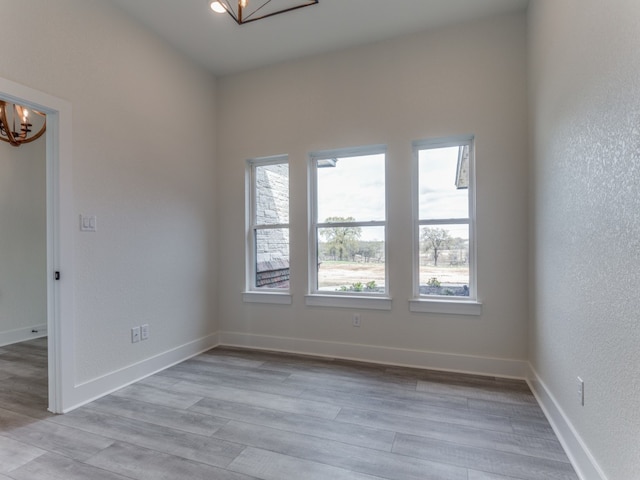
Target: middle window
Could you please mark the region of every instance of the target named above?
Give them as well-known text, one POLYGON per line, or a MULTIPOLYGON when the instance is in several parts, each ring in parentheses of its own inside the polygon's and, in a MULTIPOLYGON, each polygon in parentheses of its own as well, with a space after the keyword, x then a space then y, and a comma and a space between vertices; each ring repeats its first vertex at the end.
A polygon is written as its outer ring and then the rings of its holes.
POLYGON ((310 262, 310 292, 317 294, 388 296, 388 287, 386 261, 386 205, 385 182, 386 147, 382 146, 364 147, 311 153, 310 166, 310 213, 311 223, 310 262))

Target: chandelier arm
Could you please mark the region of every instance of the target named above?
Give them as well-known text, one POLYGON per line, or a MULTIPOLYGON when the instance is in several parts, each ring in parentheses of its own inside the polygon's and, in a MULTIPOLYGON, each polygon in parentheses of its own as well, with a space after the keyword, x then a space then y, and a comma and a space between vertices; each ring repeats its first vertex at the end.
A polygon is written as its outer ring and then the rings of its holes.
POLYGON ((39 132, 33 136, 29 138, 26 138, 20 142, 22 144, 29 143, 34 141, 41 137, 45 132, 46 130, 46 120, 39 132))
MULTIPOLYGON (((244 22, 249 22, 251 21, 251 17, 258 13, 258 12, 272 1, 273 0, 266 0, 266 1, 252 12, 246 17, 241 20, 244 22)), ((280 13, 282 12, 277 12, 280 13)))
POLYGON ((2 110, 1 111, 1 120, 4 127, 4 130, 7 136, 6 139, 0 136, 0 139, 9 143, 13 146, 19 146, 20 144, 15 138, 11 129, 8 124, 6 114, 6 102, 1 101, 2 110))

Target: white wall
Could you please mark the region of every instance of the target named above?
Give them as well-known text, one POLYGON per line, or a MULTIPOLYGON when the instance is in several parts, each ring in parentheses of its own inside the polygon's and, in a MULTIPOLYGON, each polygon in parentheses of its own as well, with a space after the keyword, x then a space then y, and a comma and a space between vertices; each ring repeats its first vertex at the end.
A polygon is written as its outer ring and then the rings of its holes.
POLYGON ((147 372, 143 362, 154 357, 154 368, 162 364, 162 355, 181 346, 201 346, 215 342, 216 323, 215 200, 215 79, 119 12, 107 2, 95 0, 71 0, 15 2, 0 0, 0 10, 7 21, 0 30, 0 76, 71 102, 73 118, 73 196, 76 212, 97 215, 97 233, 75 232, 75 372, 70 372, 78 385, 101 381, 91 394, 98 394, 147 372), (149 322, 151 339, 133 346, 130 341, 130 327, 149 322), (135 369, 120 371, 117 382, 108 383, 109 374, 136 365, 135 369))
POLYGON ((46 333, 46 302, 47 298, 46 283, 46 183, 45 138, 16 148, 5 142, 0 142, 0 345, 11 343, 41 336, 46 333), (34 328, 39 329, 38 333, 31 333, 34 328))
POLYGON ((509 15, 270 67, 218 80, 218 184, 220 250, 220 325, 222 342, 400 363, 518 375, 526 357, 527 291, 527 235, 526 24, 524 15, 509 15), (351 310, 332 308, 310 308, 303 306, 307 287, 307 154, 312 151, 372 144, 388 144, 389 258, 390 285, 393 304, 391 312, 363 311, 361 328, 351 327, 351 310), (412 295, 412 283, 411 144, 412 140, 461 134, 475 134, 477 151, 478 269, 479 294, 484 304, 482 316, 467 316, 409 313, 408 300, 412 295), (293 302, 291 306, 243 304, 241 294, 244 287, 244 159, 278 154, 289 154, 291 182, 291 279, 293 302))
POLYGON ((640 111, 637 103, 640 96, 640 4, 635 0, 618 0, 605 4, 598 0, 535 0, 530 7, 530 71, 533 159, 531 174, 533 182, 532 217, 533 239, 532 285, 533 289, 529 352, 542 398, 546 398, 548 409, 554 416, 586 479, 637 480, 640 463, 640 336, 638 280, 640 265, 640 111), (578 375, 585 381, 585 406, 581 407, 576 392, 578 375))

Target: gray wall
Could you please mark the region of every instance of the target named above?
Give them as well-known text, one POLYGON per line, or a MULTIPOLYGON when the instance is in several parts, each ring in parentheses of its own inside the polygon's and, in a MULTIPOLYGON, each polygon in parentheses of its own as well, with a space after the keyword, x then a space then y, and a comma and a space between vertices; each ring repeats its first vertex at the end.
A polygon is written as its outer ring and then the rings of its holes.
POLYGON ((218 80, 218 180, 219 225, 220 271, 225 273, 220 285, 220 321, 222 342, 398 362, 424 363, 450 368, 478 368, 489 370, 502 361, 527 362, 527 185, 526 22, 524 14, 498 17, 260 69, 218 80), (389 197, 389 275, 393 302, 392 311, 362 311, 362 328, 351 327, 351 309, 304 307, 308 273, 307 162, 309 152, 376 144, 388 144, 387 190, 389 197), (482 316, 468 316, 409 313, 408 300, 412 295, 411 142, 418 139, 475 133, 477 150, 478 258, 478 286, 484 304, 482 316), (288 307, 242 303, 244 265, 244 160, 280 154, 289 154, 291 183, 291 284, 294 304, 288 307))
POLYGON ((74 224, 75 365, 72 373, 75 385, 86 385, 97 379, 117 378, 109 387, 96 387, 93 397, 123 381, 134 381, 135 367, 119 378, 116 373, 150 359, 155 359, 154 369, 162 366, 159 356, 203 339, 215 342, 217 297, 216 280, 215 113, 215 78, 105 1, 96 0, 70 0, 15 2, 0 0, 3 18, 10 19, 0 30, 0 77, 69 101, 72 109, 73 205, 76 214, 97 215, 97 233, 84 233, 74 224), (132 345, 130 327, 150 323, 150 340, 132 345))
POLYGON ((47 293, 46 288, 46 179, 45 138, 16 148, 5 142, 0 142, 0 345, 42 336, 47 323, 46 312, 47 293), (40 334, 33 334, 31 330, 37 326, 40 334))
POLYGON ((605 3, 599 0, 535 0, 530 7, 530 72, 532 127, 532 307, 530 327, 530 358, 535 371, 582 442, 609 480, 637 480, 640 460, 640 336, 638 278, 640 267, 640 70, 640 4, 635 0, 618 0, 605 3), (585 381, 585 406, 581 406, 576 392, 578 375, 585 381))

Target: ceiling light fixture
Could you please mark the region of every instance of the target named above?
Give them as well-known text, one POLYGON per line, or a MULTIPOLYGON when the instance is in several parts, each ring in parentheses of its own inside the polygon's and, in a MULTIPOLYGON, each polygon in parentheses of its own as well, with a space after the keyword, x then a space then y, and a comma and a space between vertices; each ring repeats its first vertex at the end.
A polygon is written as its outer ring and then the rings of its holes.
POLYGON ((251 22, 311 5, 317 4, 320 0, 217 0, 209 1, 210 7, 214 12, 221 13, 227 12, 239 25, 251 22))
POLYGON ((46 129, 46 114, 35 110, 30 110, 20 105, 11 103, 7 101, 0 100, 0 140, 7 142, 16 147, 26 143, 32 142, 42 136, 46 129), (39 128, 35 134, 31 135, 33 126, 32 121, 35 121, 39 128), (31 113, 36 114, 31 117, 31 113))

